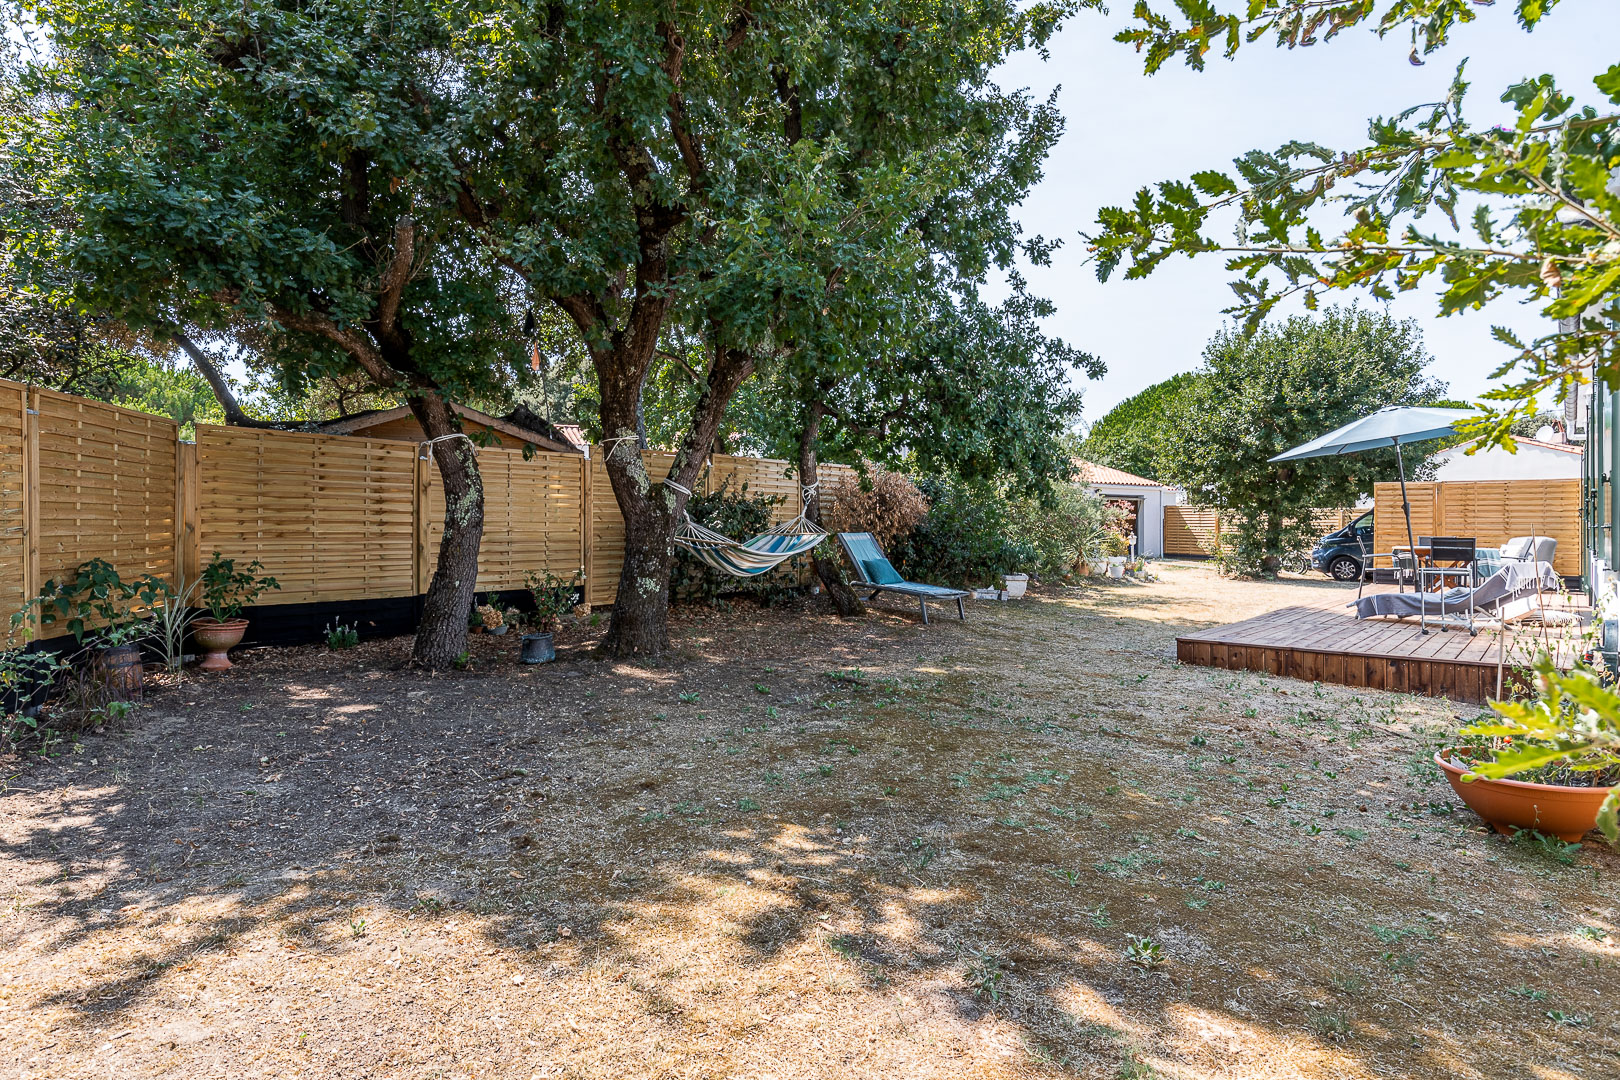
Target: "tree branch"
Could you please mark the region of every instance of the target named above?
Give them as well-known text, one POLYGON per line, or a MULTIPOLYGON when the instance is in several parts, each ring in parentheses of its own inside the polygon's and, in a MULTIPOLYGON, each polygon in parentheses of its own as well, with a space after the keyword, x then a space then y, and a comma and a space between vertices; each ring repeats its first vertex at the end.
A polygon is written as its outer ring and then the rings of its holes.
POLYGON ((212 359, 191 339, 184 333, 174 333, 171 338, 186 354, 197 371, 209 385, 224 414, 226 425, 262 429, 280 429, 285 426, 276 422, 251 417, 243 412, 228 383, 212 359))
POLYGON ((342 348, 381 389, 399 389, 407 385, 407 379, 387 362, 380 351, 361 331, 342 327, 328 317, 317 313, 298 313, 271 303, 267 307, 272 317, 284 327, 324 338, 342 348))
POLYGON ((395 227, 393 255, 381 278, 377 318, 382 335, 393 335, 397 329, 398 313, 403 290, 409 279, 414 256, 415 222, 407 213, 399 219, 395 227))

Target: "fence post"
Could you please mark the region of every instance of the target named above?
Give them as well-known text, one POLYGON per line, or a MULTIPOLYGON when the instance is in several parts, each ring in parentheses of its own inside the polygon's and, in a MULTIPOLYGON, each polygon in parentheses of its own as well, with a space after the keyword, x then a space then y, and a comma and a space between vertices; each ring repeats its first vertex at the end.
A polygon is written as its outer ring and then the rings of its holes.
POLYGON ((182 589, 199 575, 201 567, 199 468, 199 448, 197 443, 176 442, 176 481, 174 527, 174 568, 177 579, 176 586, 182 589))
POLYGON ((594 572, 592 564, 593 486, 594 459, 593 448, 587 447, 587 452, 581 464, 580 484, 581 496, 580 549, 582 585, 581 592, 583 603, 591 604, 591 583, 594 572))
POLYGON ((413 575, 415 592, 420 596, 428 591, 430 558, 429 552, 430 496, 430 475, 428 470, 433 464, 418 446, 413 448, 414 466, 413 523, 413 575))
POLYGON ((20 396, 22 403, 21 429, 22 433, 22 511, 24 542, 23 565, 23 591, 25 600, 38 594, 40 587, 40 562, 39 539, 40 519, 39 478, 40 466, 38 392, 30 386, 24 388, 20 396))

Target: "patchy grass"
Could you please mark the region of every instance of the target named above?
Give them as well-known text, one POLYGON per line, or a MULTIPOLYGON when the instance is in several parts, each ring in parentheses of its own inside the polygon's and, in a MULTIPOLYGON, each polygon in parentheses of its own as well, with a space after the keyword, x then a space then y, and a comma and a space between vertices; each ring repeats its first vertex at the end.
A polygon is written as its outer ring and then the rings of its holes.
POLYGON ((921 627, 899 604, 852 623, 793 608, 679 613, 676 657, 657 669, 595 663, 576 641, 553 666, 521 668, 504 638, 474 638, 469 670, 434 677, 398 669, 407 641, 246 654, 234 673, 161 691, 125 725, 53 761, 8 762, 0 809, 0 996, 6 1076, 236 1076, 1308 1077, 1605 1076, 1619 1072, 1620 927, 1613 852, 1494 837, 1454 801, 1427 757, 1457 722, 1455 704, 1179 665, 1170 658, 1177 631, 1279 607, 1320 584, 1223 582, 1201 566, 1169 565, 1160 584, 1110 583, 970 608, 969 621, 921 627))

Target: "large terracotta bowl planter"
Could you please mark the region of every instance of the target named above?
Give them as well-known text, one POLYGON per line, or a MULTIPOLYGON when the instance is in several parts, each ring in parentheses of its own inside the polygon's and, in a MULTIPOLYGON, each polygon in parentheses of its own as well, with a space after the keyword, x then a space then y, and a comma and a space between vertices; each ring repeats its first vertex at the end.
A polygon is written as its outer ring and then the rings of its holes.
POLYGON ((241 618, 221 621, 206 617, 195 620, 192 625, 192 635, 197 645, 204 655, 199 666, 205 671, 220 671, 230 669, 233 665, 227 655, 228 650, 241 642, 249 621, 241 618))
POLYGON ((1434 759, 1460 798, 1499 833, 1510 836, 1515 829, 1532 830, 1569 842, 1577 842, 1596 826, 1596 816, 1612 788, 1606 787, 1570 787, 1530 783, 1506 779, 1479 778, 1465 782, 1462 778, 1468 769, 1449 760, 1455 749, 1445 749, 1436 754, 1434 759))

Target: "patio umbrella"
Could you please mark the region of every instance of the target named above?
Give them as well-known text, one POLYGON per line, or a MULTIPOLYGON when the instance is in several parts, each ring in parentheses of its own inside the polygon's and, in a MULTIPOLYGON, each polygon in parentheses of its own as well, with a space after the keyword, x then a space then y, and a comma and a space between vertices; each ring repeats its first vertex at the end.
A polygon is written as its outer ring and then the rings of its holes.
POLYGON ((1384 408, 1317 438, 1271 458, 1272 463, 1331 456, 1392 447, 1396 449, 1403 507, 1410 549, 1415 549, 1404 472, 1402 445, 1453 435, 1457 423, 1478 416, 1473 410, 1445 408, 1392 406, 1384 408))

